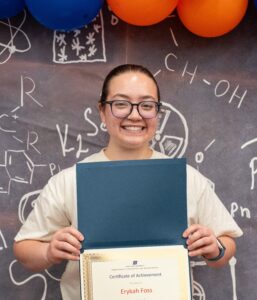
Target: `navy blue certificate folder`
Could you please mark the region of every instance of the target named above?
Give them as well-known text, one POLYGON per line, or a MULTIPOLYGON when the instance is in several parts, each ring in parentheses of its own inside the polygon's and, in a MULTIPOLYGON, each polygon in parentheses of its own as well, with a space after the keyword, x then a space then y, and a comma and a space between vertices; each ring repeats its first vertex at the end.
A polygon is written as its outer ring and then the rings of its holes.
POLYGON ((185 245, 182 233, 187 227, 186 173, 186 159, 154 159, 149 160, 116 161, 89 163, 78 163, 76 167, 77 179, 77 195, 78 229, 86 236, 81 249, 110 248, 169 245, 185 245))

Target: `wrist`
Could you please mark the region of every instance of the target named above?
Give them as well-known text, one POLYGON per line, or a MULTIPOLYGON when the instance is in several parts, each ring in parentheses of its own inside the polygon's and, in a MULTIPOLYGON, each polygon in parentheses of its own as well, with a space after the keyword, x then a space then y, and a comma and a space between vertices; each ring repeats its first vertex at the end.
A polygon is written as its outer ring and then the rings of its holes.
POLYGON ((43 242, 43 249, 42 253, 43 259, 46 265, 46 268, 50 267, 52 264, 49 257, 49 249, 50 243, 46 242, 43 242))
POLYGON ((210 257, 203 256, 206 260, 210 261, 214 261, 212 262, 220 260, 223 256, 224 257, 226 249, 226 248, 222 242, 217 238, 216 241, 217 239, 217 244, 219 252, 218 255, 208 258, 210 257))

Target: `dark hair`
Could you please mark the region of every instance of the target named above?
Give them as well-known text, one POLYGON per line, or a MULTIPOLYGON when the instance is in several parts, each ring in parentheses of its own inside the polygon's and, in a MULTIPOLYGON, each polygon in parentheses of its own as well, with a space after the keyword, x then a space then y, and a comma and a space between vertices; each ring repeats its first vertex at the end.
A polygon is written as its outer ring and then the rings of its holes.
POLYGON ((137 72, 145 74, 147 76, 152 79, 156 86, 157 90, 158 101, 160 101, 160 91, 157 82, 154 77, 152 73, 146 68, 140 65, 130 64, 124 64, 116 67, 110 71, 103 82, 102 91, 99 103, 103 103, 106 99, 109 91, 109 87, 110 83, 113 78, 113 77, 129 72, 137 72))

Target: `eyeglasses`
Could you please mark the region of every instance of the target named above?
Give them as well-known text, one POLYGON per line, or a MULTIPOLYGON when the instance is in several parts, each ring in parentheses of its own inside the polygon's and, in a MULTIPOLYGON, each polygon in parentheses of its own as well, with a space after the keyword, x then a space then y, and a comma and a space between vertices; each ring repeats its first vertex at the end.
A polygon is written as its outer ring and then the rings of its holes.
POLYGON ((160 102, 150 101, 144 101, 137 103, 132 103, 126 100, 105 100, 107 101, 102 101, 103 104, 109 104, 111 107, 111 111, 114 117, 123 119, 124 118, 128 117, 132 112, 134 106, 136 107, 139 114, 142 118, 147 119, 155 118, 157 115, 159 111, 162 104, 160 102))

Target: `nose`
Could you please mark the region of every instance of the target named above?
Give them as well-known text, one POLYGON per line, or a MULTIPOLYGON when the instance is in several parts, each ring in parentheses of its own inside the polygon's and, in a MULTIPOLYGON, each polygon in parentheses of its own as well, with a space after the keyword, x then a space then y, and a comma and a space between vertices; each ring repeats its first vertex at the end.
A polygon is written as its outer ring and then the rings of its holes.
POLYGON ((131 112, 128 116, 127 118, 130 119, 142 119, 141 115, 139 113, 138 107, 139 108, 137 104, 132 104, 132 108, 131 112))

